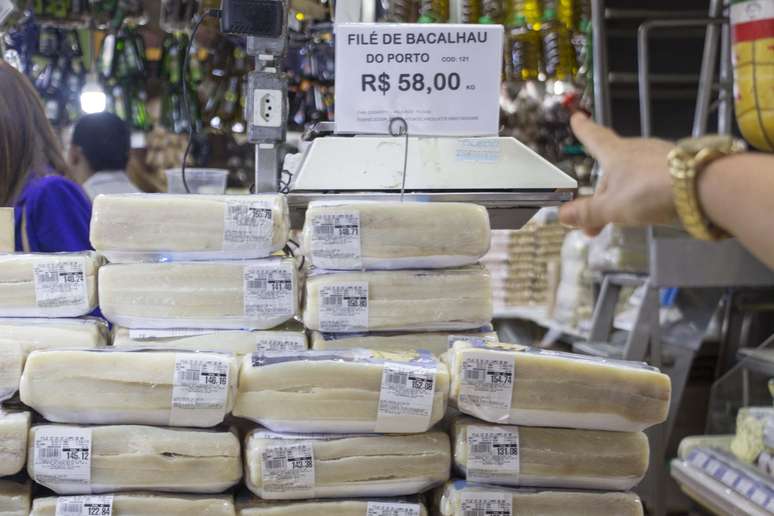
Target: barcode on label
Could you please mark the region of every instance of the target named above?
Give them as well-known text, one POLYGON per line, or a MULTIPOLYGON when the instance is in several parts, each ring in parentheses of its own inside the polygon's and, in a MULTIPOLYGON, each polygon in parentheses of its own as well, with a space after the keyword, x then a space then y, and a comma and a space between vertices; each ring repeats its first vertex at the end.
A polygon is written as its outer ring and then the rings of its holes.
POLYGON ((81 516, 80 515, 83 507, 81 503, 75 502, 69 502, 60 505, 61 509, 59 512, 65 514, 69 514, 81 516))
POLYGON ((387 382, 391 384, 400 385, 405 385, 408 380, 408 372, 391 372, 386 375, 387 382))
POLYGON ((484 369, 469 369, 465 368, 467 369, 463 369, 463 372, 465 380, 475 381, 479 381, 484 378, 486 373, 484 369))
POLYGON ((191 383, 198 382, 201 374, 200 370, 196 369, 191 369, 187 370, 182 370, 178 371, 178 383, 191 383))
POLYGON ((38 448, 37 453, 40 458, 45 459, 53 458, 57 458, 61 457, 61 448, 56 446, 47 446, 49 447, 38 448))
POLYGON ((266 468, 272 470, 280 469, 284 469, 287 461, 283 458, 276 458, 272 459, 266 460, 265 465, 266 468))
POLYGON ((332 236, 334 233, 334 228, 333 224, 321 224, 314 226, 317 235, 325 237, 332 236))
POLYGON ((251 279, 247 281, 247 287, 254 290, 266 290, 267 282, 265 279, 251 279))
POLYGON ((473 509, 471 510, 467 510, 463 512, 464 516, 487 516, 486 510, 482 509, 473 509))
POLYGON ((488 442, 482 442, 471 445, 471 452, 476 455, 481 454, 489 454, 493 443, 487 441, 488 442))
POLYGON ((323 304, 327 306, 342 306, 344 297, 340 295, 331 295, 323 298, 323 304))

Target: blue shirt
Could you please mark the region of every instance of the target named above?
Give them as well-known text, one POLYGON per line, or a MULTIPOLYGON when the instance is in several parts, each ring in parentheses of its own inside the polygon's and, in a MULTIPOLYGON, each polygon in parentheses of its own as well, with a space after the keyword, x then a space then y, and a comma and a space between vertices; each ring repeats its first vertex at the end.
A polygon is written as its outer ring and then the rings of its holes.
POLYGON ((67 178, 57 175, 32 176, 28 182, 15 204, 15 243, 16 251, 23 251, 22 238, 22 214, 26 215, 26 226, 30 252, 74 252, 90 250, 89 227, 91 216, 91 203, 80 186, 67 178))

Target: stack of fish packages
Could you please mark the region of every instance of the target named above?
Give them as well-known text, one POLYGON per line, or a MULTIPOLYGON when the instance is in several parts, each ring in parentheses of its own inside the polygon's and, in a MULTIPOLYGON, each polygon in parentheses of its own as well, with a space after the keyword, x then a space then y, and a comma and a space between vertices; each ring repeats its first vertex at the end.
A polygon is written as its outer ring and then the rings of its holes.
POLYGON ((27 359, 20 385, 20 400, 48 421, 31 428, 27 445, 27 468, 30 478, 60 495, 34 499, 31 516, 99 514, 234 516, 233 496, 223 494, 241 481, 243 471, 239 436, 222 423, 235 404, 239 371, 239 355, 257 350, 264 335, 260 332, 291 320, 298 311, 299 284, 294 259, 270 256, 286 247, 289 221, 286 201, 281 195, 233 196, 140 194, 97 197, 94 204, 90 238, 95 249, 110 262, 99 269, 98 288, 102 313, 126 342, 109 348, 32 351, 27 359))
POLYGON ((254 355, 243 364, 234 415, 255 421, 265 428, 252 431, 245 444, 245 481, 255 496, 238 504, 243 516, 286 516, 315 513, 354 516, 418 516, 427 514, 427 507, 416 495, 446 482, 450 475, 451 454, 448 434, 434 429, 446 414, 449 388, 449 369, 436 356, 448 349, 449 333, 472 331, 477 337, 492 318, 490 278, 477 261, 488 250, 490 229, 487 212, 481 207, 463 204, 390 203, 312 203, 307 210, 303 236, 304 254, 313 267, 305 284, 304 323, 313 333, 313 350, 305 353, 254 355))
POLYGON ((504 313, 513 308, 526 306, 532 303, 531 291, 535 258, 535 224, 527 223, 524 227, 518 230, 492 230, 492 244, 490 250, 481 260, 491 274, 494 299, 494 310, 495 314, 504 313))
POLYGON ((100 263, 95 253, 38 253, 32 254, 8 253, 0 255, 0 514, 28 516, 30 506, 31 486, 21 473, 26 462, 28 435, 33 415, 28 408, 20 404, 17 394, 22 380, 22 372, 29 355, 45 349, 94 348, 106 344, 107 326, 96 319, 85 317, 97 307, 97 273, 100 263))
POLYGON ((495 514, 508 516, 586 514, 614 514, 618 516, 642 516, 643 510, 639 497, 628 491, 641 481, 649 465, 649 443, 643 429, 664 421, 668 413, 671 389, 669 377, 644 364, 600 359, 509 344, 473 340, 465 342, 455 342, 443 359, 451 373, 450 404, 463 414, 451 423, 454 469, 461 479, 449 481, 435 496, 438 513, 443 516, 466 516, 474 514, 495 514))
POLYGON ((561 251, 564 240, 569 231, 558 222, 558 211, 554 209, 544 209, 539 212, 534 228, 535 250, 532 279, 530 286, 530 300, 532 304, 545 305, 549 300, 549 292, 551 285, 549 278, 549 267, 555 263, 557 267, 561 259, 561 251))

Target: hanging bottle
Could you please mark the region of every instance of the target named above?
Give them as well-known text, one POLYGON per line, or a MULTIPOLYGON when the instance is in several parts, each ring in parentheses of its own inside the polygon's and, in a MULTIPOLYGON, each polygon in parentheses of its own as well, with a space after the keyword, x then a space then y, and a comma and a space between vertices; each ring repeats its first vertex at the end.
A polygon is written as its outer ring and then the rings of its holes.
POLYGON ((420 0, 420 8, 418 22, 421 23, 446 23, 449 19, 449 0, 420 0))
POLYGON ((479 20, 479 23, 484 24, 500 24, 504 17, 503 6, 502 0, 482 0, 482 15, 479 20))
POLYGON ((506 22, 505 23, 507 27, 515 27, 521 16, 530 28, 539 29, 542 13, 541 4, 540 0, 507 0, 506 22))
POLYGON ((520 16, 514 21, 515 25, 509 34, 510 51, 508 56, 510 60, 509 66, 510 78, 514 80, 534 80, 538 79, 540 68, 541 38, 539 32, 529 27, 524 16, 520 16))
POLYGON ((569 80, 573 78, 576 69, 575 56, 575 51, 571 43, 569 32, 556 18, 555 12, 551 9, 546 9, 541 29, 543 56, 543 65, 547 79, 569 80))

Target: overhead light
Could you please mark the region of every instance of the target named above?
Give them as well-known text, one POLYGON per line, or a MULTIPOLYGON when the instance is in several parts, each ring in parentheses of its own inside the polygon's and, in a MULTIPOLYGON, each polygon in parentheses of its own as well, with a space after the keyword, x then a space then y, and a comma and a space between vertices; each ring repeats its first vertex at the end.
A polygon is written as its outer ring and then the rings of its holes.
POLYGON ((82 111, 87 114, 97 113, 105 111, 107 104, 107 97, 102 87, 97 80, 96 76, 90 74, 81 92, 80 98, 81 108, 82 111))

